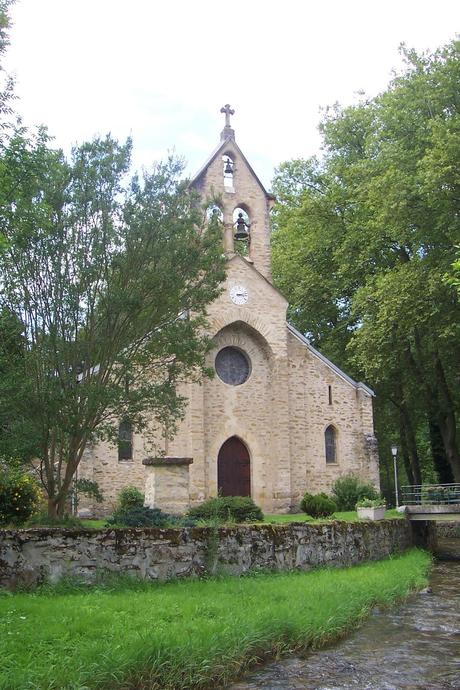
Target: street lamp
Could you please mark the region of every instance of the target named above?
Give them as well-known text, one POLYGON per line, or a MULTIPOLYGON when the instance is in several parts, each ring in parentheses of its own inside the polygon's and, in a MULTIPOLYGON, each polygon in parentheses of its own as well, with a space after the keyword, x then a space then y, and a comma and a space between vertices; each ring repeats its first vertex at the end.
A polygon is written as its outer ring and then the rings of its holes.
POLYGON ((398 448, 395 444, 391 446, 391 451, 393 458, 394 467, 395 489, 396 506, 398 509, 399 505, 399 497, 398 484, 397 461, 398 448))

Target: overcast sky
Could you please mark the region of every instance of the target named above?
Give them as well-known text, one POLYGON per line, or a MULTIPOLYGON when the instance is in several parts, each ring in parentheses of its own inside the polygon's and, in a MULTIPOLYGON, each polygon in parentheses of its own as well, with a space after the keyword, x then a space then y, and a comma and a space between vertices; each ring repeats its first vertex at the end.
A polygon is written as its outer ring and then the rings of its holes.
POLYGON ((454 38, 460 30, 460 0, 373 0, 228 0, 18 0, 12 11, 11 45, 4 64, 16 77, 17 108, 28 125, 46 123, 57 144, 68 150, 71 144, 109 132, 121 139, 133 135, 136 167, 147 166, 174 150, 188 160, 188 173, 196 172, 217 144, 224 121, 219 109, 228 101, 237 112, 232 119, 237 141, 268 188, 275 167, 285 159, 310 156, 318 151, 320 142, 317 130, 321 108, 336 102, 347 104, 354 102, 359 89, 373 96, 386 87, 393 69, 402 66, 397 47, 402 42, 419 50, 432 50, 454 38))

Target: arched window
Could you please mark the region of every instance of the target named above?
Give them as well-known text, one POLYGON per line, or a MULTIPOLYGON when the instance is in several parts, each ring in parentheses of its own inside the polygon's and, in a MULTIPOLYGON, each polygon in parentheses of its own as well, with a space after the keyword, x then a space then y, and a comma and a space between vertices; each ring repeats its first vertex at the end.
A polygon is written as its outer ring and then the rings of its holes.
POLYGON ((133 460, 133 428, 131 422, 128 420, 124 420, 119 424, 118 435, 118 460, 122 461, 133 460))
POLYGON ((239 254, 242 256, 248 256, 250 240, 250 219, 246 210, 241 207, 236 207, 233 212, 234 244, 235 253, 239 254))
POLYGON ((234 182, 233 178, 234 172, 234 160, 228 155, 226 154, 222 156, 223 166, 223 173, 224 187, 225 191, 230 192, 234 192, 234 182))
POLYGON ((218 220, 219 222, 223 222, 223 214, 222 210, 217 203, 212 203, 207 206, 206 211, 206 217, 208 222, 215 220, 218 220))
POLYGON ((325 431, 325 449, 326 463, 337 463, 337 456, 336 441, 337 433, 335 427, 329 424, 325 431))

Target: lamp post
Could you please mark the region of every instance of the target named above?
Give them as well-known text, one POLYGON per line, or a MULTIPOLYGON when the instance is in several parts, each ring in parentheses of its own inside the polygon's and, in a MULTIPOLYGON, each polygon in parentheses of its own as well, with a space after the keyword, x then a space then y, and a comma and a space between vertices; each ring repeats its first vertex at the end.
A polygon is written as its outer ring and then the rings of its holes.
POLYGON ((399 497, 398 484, 397 461, 398 448, 396 445, 392 445, 391 448, 391 452, 393 457, 394 469, 395 492, 396 506, 398 509, 399 505, 399 497))

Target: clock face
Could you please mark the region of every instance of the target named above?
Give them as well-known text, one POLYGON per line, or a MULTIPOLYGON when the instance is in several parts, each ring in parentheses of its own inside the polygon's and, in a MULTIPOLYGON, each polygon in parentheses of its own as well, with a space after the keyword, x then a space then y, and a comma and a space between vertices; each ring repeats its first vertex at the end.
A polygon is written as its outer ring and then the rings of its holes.
POLYGON ((248 300, 249 295, 247 288, 241 285, 234 285, 230 290, 230 297, 233 302, 238 305, 244 305, 248 300))

